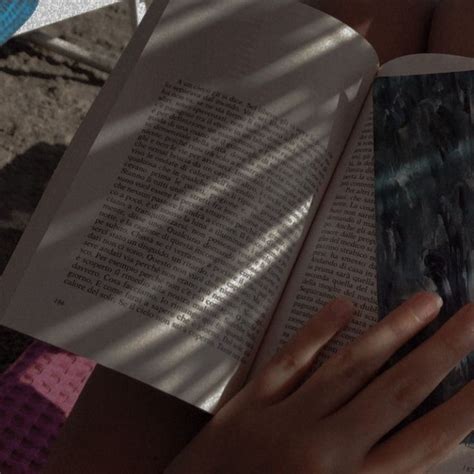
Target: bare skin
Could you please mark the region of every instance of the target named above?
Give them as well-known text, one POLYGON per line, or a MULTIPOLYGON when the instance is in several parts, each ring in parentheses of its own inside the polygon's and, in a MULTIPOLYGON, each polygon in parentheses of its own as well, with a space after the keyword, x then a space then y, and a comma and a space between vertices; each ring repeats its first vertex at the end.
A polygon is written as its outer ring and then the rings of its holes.
POLYGON ((406 55, 426 52, 452 54, 470 57, 474 57, 474 40, 473 36, 474 14, 474 2, 470 0, 405 0, 401 1, 385 0, 305 0, 305 2, 339 19, 353 28, 368 40, 377 51, 381 64, 398 57, 406 55))
POLYGON ((439 0, 327 0, 305 0, 305 2, 339 19, 357 31, 369 41, 377 52, 381 64, 400 56, 425 52, 427 48, 430 29, 431 19, 439 0))
POLYGON ((433 15, 431 28, 428 41, 428 52, 452 54, 470 57, 474 57, 474 41, 473 37, 474 15, 474 2, 471 0, 442 0, 433 15))
POLYGON ((442 302, 438 296, 430 293, 418 293, 373 327, 353 343, 346 346, 324 364, 307 381, 303 381, 318 352, 351 319, 352 305, 344 300, 337 300, 324 307, 266 367, 239 393, 225 405, 169 467, 166 474, 270 473, 333 474, 420 473, 442 460, 474 427, 474 382, 470 382, 452 398, 378 445, 379 440, 420 404, 447 374, 456 363, 474 349, 474 305, 466 305, 434 335, 392 368, 376 376, 378 370, 397 349, 437 316, 442 302))

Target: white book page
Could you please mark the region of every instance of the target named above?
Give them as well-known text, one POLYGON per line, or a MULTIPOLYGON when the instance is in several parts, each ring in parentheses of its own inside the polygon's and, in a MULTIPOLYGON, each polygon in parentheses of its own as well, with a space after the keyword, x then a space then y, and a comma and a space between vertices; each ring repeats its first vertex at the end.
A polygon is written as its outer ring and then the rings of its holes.
POLYGON ((289 273, 306 230, 330 178, 375 73, 377 60, 372 48, 351 29, 305 5, 282 1, 268 3, 239 0, 211 2, 173 0, 140 58, 23 277, 1 323, 89 358, 211 411, 240 384, 251 363, 289 273))
MULTIPOLYGON (((256 372, 298 329, 326 303, 337 296, 349 296, 356 305, 356 315, 346 329, 326 345, 317 360, 315 369, 346 344, 352 341, 377 321, 377 301, 374 184, 372 100, 370 95, 358 120, 343 156, 307 238, 258 355, 252 374, 256 372)), ((404 57, 391 61, 381 68, 378 75, 405 75, 450 72, 474 69, 474 59, 447 55, 424 54, 404 57)), ((450 458, 428 472, 450 474, 474 471, 474 447, 459 445, 450 458)))
POLYGON ((366 102, 321 206, 311 228, 260 350, 253 372, 257 370, 311 317, 330 300, 338 296, 349 297, 354 302, 358 314, 342 333, 324 347, 317 361, 318 367, 340 348, 357 337, 377 320, 375 233, 374 197, 372 111, 371 97, 366 102))

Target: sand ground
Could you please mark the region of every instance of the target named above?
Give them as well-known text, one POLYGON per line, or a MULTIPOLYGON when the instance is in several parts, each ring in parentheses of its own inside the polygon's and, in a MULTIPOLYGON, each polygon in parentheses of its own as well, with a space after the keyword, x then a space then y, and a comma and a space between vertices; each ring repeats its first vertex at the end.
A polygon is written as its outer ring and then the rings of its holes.
MULTIPOLYGON (((55 168, 97 94, 107 78, 107 74, 77 63, 20 39, 12 39, 0 48, 0 275, 4 269, 13 250, 40 198, 55 168)), ((51 26, 43 30, 117 61, 132 35, 132 27, 126 6, 117 4, 51 26)))

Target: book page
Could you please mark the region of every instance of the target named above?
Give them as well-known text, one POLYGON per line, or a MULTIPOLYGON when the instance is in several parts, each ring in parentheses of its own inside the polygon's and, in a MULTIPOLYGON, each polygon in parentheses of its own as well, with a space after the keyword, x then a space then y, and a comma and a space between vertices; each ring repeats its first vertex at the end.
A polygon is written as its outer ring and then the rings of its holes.
POLYGON ((370 98, 365 104, 350 140, 303 247, 257 358, 254 371, 259 369, 302 325, 330 300, 338 296, 350 297, 356 307, 357 315, 342 333, 323 348, 317 360, 317 368, 341 347, 353 340, 377 320, 377 304, 375 264, 375 223, 373 195, 373 173, 372 110, 370 98))
POLYGON ((236 0, 224 2, 173 1, 151 38, 24 275, 1 323, 87 357, 173 394, 210 412, 240 383, 249 368, 312 217, 331 176, 374 75, 377 60, 372 48, 351 29, 307 6, 285 1, 267 3, 236 0))
MULTIPOLYGON (((356 306, 356 314, 351 323, 324 347, 317 359, 315 370, 342 347, 353 340, 378 321, 376 260, 372 102, 371 94, 359 117, 345 151, 293 271, 257 358, 252 374, 262 367, 281 346, 288 341, 295 332, 326 303, 337 296, 349 296, 356 306)), ((381 68, 379 75, 406 75, 474 69, 474 59, 444 55, 424 54, 404 57, 390 62, 381 68)), ((429 472, 444 473, 469 472, 473 470, 473 447, 461 444, 452 454, 449 460, 429 472)))

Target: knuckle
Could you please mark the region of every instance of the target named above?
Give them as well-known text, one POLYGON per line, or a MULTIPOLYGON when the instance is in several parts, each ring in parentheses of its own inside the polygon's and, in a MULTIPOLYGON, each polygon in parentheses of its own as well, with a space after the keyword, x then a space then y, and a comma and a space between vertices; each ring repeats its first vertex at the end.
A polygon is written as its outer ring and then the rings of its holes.
POLYGON ((440 352, 444 361, 449 365, 450 365, 457 361, 460 357, 458 346, 453 336, 449 334, 445 334, 441 333, 439 342, 441 351, 440 352))
POLYGON ((391 321, 390 324, 387 324, 387 331, 389 335, 392 340, 398 341, 406 336, 407 330, 407 326, 406 322, 402 321, 391 321))
POLYGON ((288 351, 283 350, 275 356, 273 362, 272 366, 281 369, 285 371, 289 371, 294 370, 298 368, 298 362, 294 354, 288 351))
POLYGON ((469 302, 463 307, 463 311, 464 310, 469 313, 474 313, 474 304, 473 302, 469 302))
POLYGON ((402 378, 394 385, 392 380, 388 389, 392 391, 393 395, 392 402, 396 407, 404 411, 411 411, 419 402, 417 394, 417 383, 408 377, 402 378))
POLYGON ((358 361, 355 351, 352 347, 347 347, 341 351, 339 358, 336 360, 339 367, 340 377, 345 383, 349 380, 356 380, 365 379, 367 374, 367 370, 366 366, 358 361))
POLYGON ((392 321, 393 324, 392 329, 401 336, 405 336, 419 330, 431 320, 434 315, 434 311, 421 307, 413 301, 408 300, 400 307, 395 312, 396 316, 392 321))
POLYGON ((438 426, 436 430, 431 430, 427 435, 426 443, 427 445, 426 449, 429 456, 432 456, 444 450, 447 445, 452 441, 452 435, 448 429, 438 426))
POLYGON ((405 339, 409 334, 413 333, 415 329, 419 327, 420 323, 420 319, 415 315, 417 314, 411 309, 402 315, 404 316, 391 320, 387 326, 387 327, 390 332, 392 337, 396 340, 405 339), (411 317, 407 317, 408 314, 411 317))
POLYGON ((421 323, 423 320, 419 313, 415 308, 414 304, 410 302, 407 302, 405 308, 405 314, 410 317, 405 319, 407 319, 416 321, 417 323, 421 323))
POLYGON ((335 359, 340 366, 343 367, 351 367, 354 365, 355 361, 355 352, 353 346, 349 345, 351 346, 347 346, 342 349, 336 354, 335 359))

